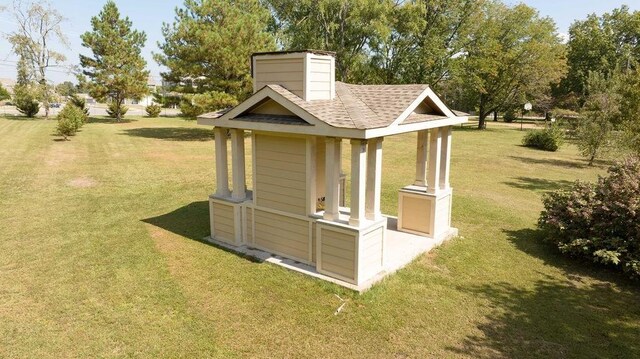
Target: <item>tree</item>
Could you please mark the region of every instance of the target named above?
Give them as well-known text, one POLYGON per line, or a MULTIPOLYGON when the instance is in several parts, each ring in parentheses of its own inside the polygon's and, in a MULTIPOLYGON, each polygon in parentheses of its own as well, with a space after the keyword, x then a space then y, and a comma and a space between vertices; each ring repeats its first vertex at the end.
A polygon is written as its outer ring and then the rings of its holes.
POLYGON ((573 22, 569 30, 570 39, 568 43, 567 59, 569 66, 566 78, 563 79, 561 89, 564 94, 576 94, 583 103, 587 95, 587 82, 590 70, 609 76, 618 69, 624 71, 636 69, 640 58, 640 11, 630 12, 628 6, 624 5, 619 8, 599 16, 591 14, 585 20, 573 22))
POLYGON ((76 85, 69 81, 66 81, 59 84, 55 87, 55 91, 61 96, 65 96, 66 97, 74 95, 78 92, 77 89, 76 85))
POLYGON ((332 51, 336 52, 336 74, 339 80, 351 82, 361 82, 367 71, 365 67, 369 59, 369 51, 390 32, 388 17, 392 2, 387 0, 304 0, 300 1, 284 0, 267 0, 274 17, 273 27, 285 49, 315 49, 332 51))
POLYGON ((171 89, 184 94, 183 106, 194 107, 193 115, 234 105, 252 93, 252 85, 250 71, 250 56, 253 52, 270 51, 275 50, 274 37, 266 30, 271 16, 258 0, 185 0, 184 7, 176 9, 175 21, 171 24, 164 23, 162 29, 164 43, 158 43, 161 53, 154 54, 155 61, 169 69, 161 75, 165 81, 173 85, 171 89), (194 94, 201 94, 196 98, 207 97, 207 101, 194 101, 194 94), (204 108, 195 104, 202 103, 204 108))
POLYGON ((7 89, 4 88, 0 82, 0 101, 7 100, 5 99, 10 99, 11 97, 7 89))
POLYGON ((456 65, 456 86, 462 89, 460 101, 477 106, 479 118, 479 129, 485 128, 485 118, 494 111, 500 111, 540 96, 550 91, 550 84, 558 82, 565 72, 566 64, 564 49, 557 34, 553 21, 549 18, 540 18, 536 10, 523 4, 512 7, 493 1, 485 4, 480 15, 475 20, 475 28, 469 32, 469 37, 456 65))
POLYGON ((123 105, 126 98, 138 99, 148 92, 147 83, 149 71, 145 70, 146 62, 141 55, 141 50, 146 40, 146 33, 131 29, 132 24, 128 17, 122 18, 116 5, 113 1, 109 0, 98 15, 91 18, 92 30, 81 35, 82 45, 92 50, 94 57, 80 56, 80 62, 83 69, 82 73, 92 81, 89 85, 89 94, 100 101, 109 100, 112 115, 117 121, 121 121, 124 114, 123 105))
POLYGON ((440 82, 450 76, 455 59, 466 45, 468 34, 484 1, 472 0, 435 0, 431 1, 413 0, 392 5, 388 19, 391 29, 382 40, 374 44, 371 62, 371 71, 377 74, 372 82, 391 83, 426 83, 437 89, 440 82))
POLYGON ((60 25, 65 19, 58 11, 45 2, 41 1, 29 4, 28 8, 23 8, 21 1, 14 1, 12 15, 18 26, 18 30, 8 34, 7 39, 11 43, 15 53, 25 60, 29 65, 28 69, 33 72, 34 77, 40 88, 40 94, 45 111, 45 118, 49 115, 50 88, 47 78, 47 69, 61 63, 66 60, 65 56, 61 53, 51 49, 50 44, 56 40, 65 46, 67 42, 60 25))
POLYGON ((619 93, 620 79, 616 76, 611 76, 608 78, 603 74, 596 72, 590 72, 587 82, 589 95, 583 108, 582 116, 577 133, 577 145, 583 156, 587 158, 591 167, 596 158, 600 157, 612 146, 612 132, 614 128, 614 124, 618 123, 620 118, 620 112, 619 108, 621 99, 619 93))
POLYGON ((30 118, 34 117, 38 113, 40 106, 37 100, 39 94, 38 93, 39 87, 32 81, 27 60, 20 56, 17 66, 17 79, 16 84, 14 87, 14 102, 17 110, 24 115, 30 118))

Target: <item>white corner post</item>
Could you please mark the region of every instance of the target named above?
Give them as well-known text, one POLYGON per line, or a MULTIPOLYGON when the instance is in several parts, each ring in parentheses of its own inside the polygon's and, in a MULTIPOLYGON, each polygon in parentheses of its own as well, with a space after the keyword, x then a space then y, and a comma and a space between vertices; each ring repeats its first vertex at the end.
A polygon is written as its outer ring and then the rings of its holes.
POLYGON ((230 193, 229 189, 228 176, 227 146, 227 129, 219 127, 214 127, 216 167, 216 191, 215 196, 220 197, 229 197, 230 193))
POLYGON ((427 166, 428 144, 428 140, 429 130, 421 130, 417 132, 416 166, 416 177, 414 183, 415 186, 425 187, 427 186, 426 177, 427 166))
POLYGON ((442 144, 442 132, 440 128, 432 128, 429 140, 429 158, 427 172, 427 193, 436 194, 440 188, 440 176, 442 144))
POLYGON ((246 198, 246 188, 245 165, 244 130, 234 129, 231 132, 232 156, 232 199, 237 200, 242 200, 246 198))
POLYGON ((449 175, 450 171, 451 148, 452 130, 452 126, 448 126, 441 129, 442 137, 442 144, 441 146, 442 150, 441 154, 440 171, 440 189, 444 190, 448 190, 450 187, 449 175))
POLYGON ((328 137, 325 141, 325 208, 323 217, 325 220, 334 221, 339 218, 339 185, 341 150, 341 139, 328 137))
POLYGON ((367 173, 366 175, 367 159, 367 140, 351 139, 351 200, 349 224, 353 226, 359 226, 364 218, 365 210, 365 196, 367 173))
POLYGON ((383 138, 376 138, 368 141, 367 152, 367 165, 366 169, 367 173, 366 185, 365 216, 367 220, 378 220, 382 218, 380 207, 381 193, 382 152, 382 144, 383 138))

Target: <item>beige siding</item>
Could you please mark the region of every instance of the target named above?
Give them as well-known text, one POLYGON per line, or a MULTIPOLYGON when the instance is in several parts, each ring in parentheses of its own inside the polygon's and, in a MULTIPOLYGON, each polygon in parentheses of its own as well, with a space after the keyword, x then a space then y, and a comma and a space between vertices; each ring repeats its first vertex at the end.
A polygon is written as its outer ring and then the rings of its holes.
POLYGON ((309 221, 272 213, 257 209, 255 209, 254 214, 255 232, 254 245, 259 248, 291 258, 301 260, 307 262, 309 257, 309 221))
POLYGON ((437 216, 435 220, 435 229, 438 233, 442 233, 444 231, 448 230, 450 226, 449 220, 450 216, 450 203, 451 195, 446 196, 442 197, 437 200, 436 214, 437 216))
POLYGON ((309 87, 309 96, 308 100, 323 99, 327 99, 331 98, 331 60, 326 58, 311 58, 308 65, 309 67, 309 76, 307 84, 309 87))
POLYGON ((402 202, 401 217, 402 215, 402 227, 406 229, 424 233, 432 234, 430 230, 431 225, 430 221, 432 208, 432 203, 430 198, 426 197, 417 197, 400 194, 403 195, 402 202))
POLYGON ((382 269, 383 239, 384 227, 380 227, 367 233, 359 239, 360 253, 359 264, 362 271, 359 274, 360 278, 367 278, 380 272, 382 269))
POLYGON ((256 174, 254 194, 258 206, 264 207, 299 215, 306 215, 306 144, 305 139, 273 136, 258 134, 255 136, 256 154, 256 174))
POLYGON ((234 210, 233 206, 215 202, 211 206, 213 213, 213 226, 215 233, 212 233, 215 239, 231 243, 235 243, 235 233, 234 210))
POLYGON ((321 243, 320 247, 321 265, 321 270, 333 273, 348 279, 355 280, 356 241, 357 232, 350 234, 335 231, 325 228, 321 228, 321 243))
POLYGON ((247 206, 246 211, 246 219, 245 217, 246 225, 246 230, 247 228, 246 237, 247 243, 252 243, 254 242, 253 235, 253 209, 247 206))
POLYGON ((255 58, 254 79, 257 90, 268 84, 279 84, 298 96, 303 97, 304 65, 304 58, 274 59, 265 59, 255 58))
POLYGON ((312 237, 312 263, 317 263, 317 252, 316 248, 317 240, 317 233, 316 231, 317 225, 314 220, 314 222, 312 222, 312 229, 311 233, 312 237))

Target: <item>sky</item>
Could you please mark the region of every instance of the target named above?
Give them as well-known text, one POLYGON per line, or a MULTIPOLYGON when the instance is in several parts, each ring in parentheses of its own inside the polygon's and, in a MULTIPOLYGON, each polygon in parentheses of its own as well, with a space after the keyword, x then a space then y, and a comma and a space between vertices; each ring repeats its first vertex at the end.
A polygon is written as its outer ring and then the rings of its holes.
MULTIPOLYGON (((135 29, 143 31, 147 34, 147 41, 143 53, 152 77, 159 82, 162 69, 152 58, 152 52, 159 52, 157 42, 162 41, 161 28, 163 22, 169 23, 173 22, 176 7, 182 6, 183 0, 135 0, 115 0, 122 16, 128 16, 132 22, 135 29)), ((555 21, 559 34, 567 34, 569 27, 573 21, 583 19, 590 13, 602 14, 625 4, 629 6, 631 10, 640 10, 640 0, 524 0, 520 1, 502 0, 510 6, 522 2, 537 9, 541 16, 549 16, 555 21)), ((50 0, 51 5, 68 19, 63 23, 62 28, 68 39, 69 47, 56 46, 56 50, 63 52, 67 58, 66 65, 77 65, 79 61, 78 54, 90 55, 87 49, 81 46, 80 34, 91 30, 90 19, 99 13, 105 1, 73 0, 50 0)), ((15 66, 16 56, 11 52, 11 47, 4 35, 16 30, 16 25, 9 12, 0 13, 0 78, 15 78, 15 66)), ((49 76, 55 84, 67 80, 75 82, 75 77, 62 67, 49 69, 49 76)), ((0 0, 0 6, 11 8, 12 0, 0 0)))

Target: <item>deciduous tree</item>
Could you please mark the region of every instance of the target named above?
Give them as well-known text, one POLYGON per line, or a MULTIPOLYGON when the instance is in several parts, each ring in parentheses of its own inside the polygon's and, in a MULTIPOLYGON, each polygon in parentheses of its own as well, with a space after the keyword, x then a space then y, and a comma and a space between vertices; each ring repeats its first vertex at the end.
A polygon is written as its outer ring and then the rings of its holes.
POLYGON ((141 50, 146 40, 146 33, 132 29, 132 23, 128 17, 122 18, 116 5, 113 1, 109 0, 98 15, 91 18, 92 30, 81 35, 82 46, 89 48, 93 53, 92 57, 80 55, 80 62, 84 73, 91 81, 89 85, 89 95, 101 101, 110 100, 110 115, 120 122, 126 111, 123 105, 126 98, 138 99, 148 92, 147 83, 149 71, 145 70, 146 62, 141 55, 141 50))
POLYGON ((33 77, 40 87, 39 91, 45 111, 45 118, 49 116, 49 106, 51 91, 48 83, 47 72, 48 68, 61 64, 66 58, 63 54, 52 49, 51 44, 56 42, 66 46, 67 40, 61 28, 61 24, 65 19, 58 11, 46 2, 42 1, 31 3, 25 3, 15 0, 11 12, 18 27, 16 31, 9 33, 7 38, 12 45, 15 53, 28 63, 28 70, 32 72, 33 77))
POLYGON ((535 9, 523 4, 509 7, 499 2, 492 1, 485 4, 480 17, 475 22, 475 29, 469 32, 469 39, 458 60, 459 64, 456 74, 458 85, 463 91, 464 98, 478 108, 479 128, 484 128, 486 116, 495 111, 500 111, 534 98, 550 91, 550 84, 558 82, 565 72, 566 64, 564 47, 558 37, 554 23, 550 18, 542 18, 535 9))

